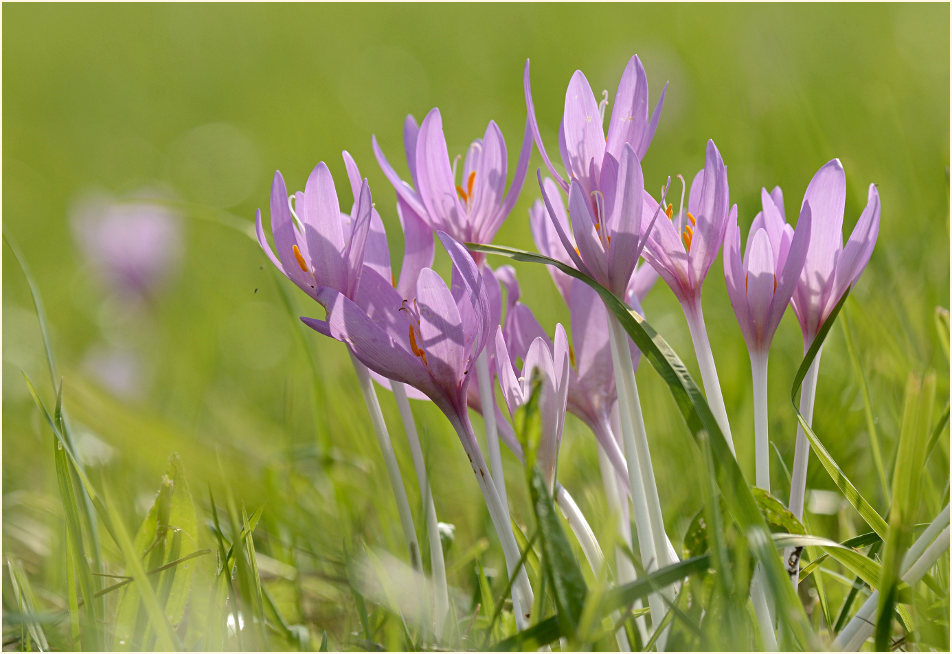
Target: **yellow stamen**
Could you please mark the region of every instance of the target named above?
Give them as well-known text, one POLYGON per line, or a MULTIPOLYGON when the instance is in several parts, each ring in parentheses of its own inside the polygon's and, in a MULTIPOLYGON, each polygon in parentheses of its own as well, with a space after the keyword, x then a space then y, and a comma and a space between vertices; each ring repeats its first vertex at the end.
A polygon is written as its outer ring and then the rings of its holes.
POLYGON ((577 367, 577 365, 573 346, 569 343, 569 352, 571 365, 574 367, 577 367))
POLYGON ((427 361, 426 354, 422 348, 418 346, 414 326, 410 324, 409 329, 409 337, 412 354, 421 358, 425 366, 427 366, 427 361))
POLYGON ((397 283, 393 274, 392 272, 391 274, 391 282, 393 287, 395 288, 397 287, 397 283))
POLYGON ((666 209, 665 210, 665 214, 670 220, 673 216, 673 204, 668 204, 666 209))
POLYGON ((686 213, 688 214, 686 214, 692 225, 696 225, 696 220, 694 216, 689 212, 686 213))
POLYGON ((774 292, 776 292, 777 286, 777 278, 775 274, 774 276, 774 284, 773 288, 774 292))
POLYGON ((297 245, 295 243, 292 247, 292 250, 295 257, 299 266, 303 272, 308 272, 308 268, 304 258, 301 253, 297 245))
POLYGON ((466 205, 468 210, 473 190, 475 180, 476 172, 472 171, 468 176, 466 190, 460 185, 456 185, 456 189, 459 197, 466 205))
POLYGON ((693 239, 693 227, 689 225, 685 228, 682 236, 686 251, 690 251, 691 244, 693 239))
POLYGON ((474 184, 476 173, 475 171, 472 171, 468 177, 467 186, 467 195, 470 196, 472 195, 474 184))
POLYGON ((580 252, 578 246, 575 246, 574 249, 577 255, 580 257, 580 252))

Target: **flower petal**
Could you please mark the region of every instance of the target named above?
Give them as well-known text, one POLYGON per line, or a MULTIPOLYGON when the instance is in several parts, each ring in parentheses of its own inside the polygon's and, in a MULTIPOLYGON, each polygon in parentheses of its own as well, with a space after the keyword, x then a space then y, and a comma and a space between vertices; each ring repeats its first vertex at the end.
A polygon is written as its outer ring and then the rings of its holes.
POLYGON ((786 245, 786 234, 782 246, 786 251, 780 251, 785 260, 775 262, 777 269, 777 287, 771 304, 770 313, 767 322, 767 336, 769 340, 778 326, 795 290, 806 259, 811 238, 812 224, 812 216, 809 204, 805 205, 802 211, 791 241, 786 245))
POLYGON ((833 159, 822 167, 811 180, 805 193, 803 204, 810 204, 812 219, 812 232, 811 241, 801 278, 802 282, 811 288, 811 295, 816 294, 820 287, 832 280, 836 255, 843 247, 842 229, 845 207, 845 194, 846 190, 845 173, 839 159, 833 159))
POLYGON ((472 257, 464 247, 447 234, 443 232, 437 232, 438 237, 450 256, 454 267, 460 274, 460 279, 468 290, 468 300, 473 306, 477 323, 475 331, 476 337, 472 353, 475 358, 488 343, 496 326, 490 323, 489 318, 493 313, 490 304, 483 278, 472 257))
POLYGON ((844 248, 837 258, 834 279, 833 289, 828 299, 825 314, 829 313, 845 292, 847 288, 853 285, 862 273, 873 251, 878 235, 880 219, 880 201, 878 191, 875 185, 871 184, 868 191, 868 202, 844 248))
POLYGON ((400 276, 397 288, 402 296, 409 297, 415 288, 420 269, 432 266, 434 255, 434 245, 433 232, 413 208, 398 196, 397 211, 403 230, 405 242, 403 261, 401 265, 400 276))
POLYGON ((615 195, 611 212, 607 220, 610 239, 607 253, 611 285, 610 289, 618 295, 623 295, 627 288, 633 271, 641 254, 643 244, 642 231, 642 221, 644 182, 640 163, 631 145, 625 144, 619 168, 615 195))
POLYGON ((771 302, 774 294, 776 281, 773 254, 770 248, 769 238, 764 230, 759 230, 751 236, 752 241, 745 279, 746 293, 751 329, 755 336, 755 342, 759 345, 767 346, 766 338, 767 322, 771 302))
POLYGON ((569 212, 573 233, 580 257, 595 278, 602 284, 609 285, 607 255, 596 232, 594 225, 594 218, 591 213, 588 202, 580 183, 573 179, 569 194, 569 212))
POLYGON ((531 132, 535 143, 546 167, 564 191, 568 191, 568 184, 562 176, 555 169, 543 145, 536 118, 531 94, 530 71, 530 62, 528 58, 524 70, 524 91, 527 110, 527 114, 528 128, 531 132))
MULTIPOLYGON (((372 139, 372 145, 378 164, 399 197, 419 215, 425 214, 425 209, 417 191, 409 184, 401 179, 384 155, 374 135, 372 139)), ((412 179, 416 179, 415 166, 415 154, 407 151, 408 160, 412 157, 414 163, 410 166, 412 179)), ((412 120, 412 116, 407 118, 412 120)))
POLYGON ((564 144, 563 159, 570 176, 580 180, 588 179, 590 171, 590 164, 593 160, 599 168, 605 152, 606 142, 597 102, 588 81, 582 72, 577 70, 573 75, 567 88, 561 133, 564 144))
POLYGON ((493 235, 497 231, 502 222, 509 216, 517 201, 525 182, 532 150, 532 140, 533 136, 529 119, 527 119, 523 140, 515 174, 494 222, 493 235))
POLYGON ((542 198, 551 223, 562 244, 565 251, 577 269, 586 274, 590 274, 589 268, 584 263, 574 242, 569 239, 568 233, 569 225, 560 194, 549 185, 544 184, 539 171, 537 175, 542 194, 542 198))
MULTIPOLYGON (((724 242, 723 261, 726 285, 730 302, 734 311, 748 347, 754 347, 756 343, 754 331, 747 298, 746 271, 740 256, 740 232, 737 222, 736 213, 731 216, 724 242)), ((752 239, 748 238, 747 248, 749 252, 752 239)), ((757 233, 764 233, 761 228, 757 233)))
POLYGON ((526 402, 523 389, 518 380, 512 365, 501 325, 496 331, 495 342, 495 356, 497 377, 510 415, 514 415, 517 409, 526 402))
POLYGON ((354 210, 353 226, 350 240, 344 252, 347 268, 347 280, 346 295, 351 298, 355 298, 359 280, 364 268, 364 255, 370 230, 373 205, 367 180, 365 179, 360 186, 359 195, 354 210))
POLYGON ((418 190, 426 212, 419 215, 435 230, 441 230, 456 234, 462 230, 464 211, 460 204, 450 164, 439 109, 433 109, 427 114, 418 133, 416 159, 418 190))
POLYGON ((321 161, 314 169, 308 179, 303 196, 303 202, 296 203, 296 208, 304 228, 310 261, 319 284, 332 287, 345 292, 347 284, 347 277, 343 254, 345 245, 343 223, 337 194, 333 179, 326 165, 321 161))
POLYGON ((628 144, 637 152, 641 145, 648 122, 648 85, 644 67, 636 54, 629 59, 621 78, 616 93, 607 135, 606 151, 617 159, 621 158, 623 145, 628 144))
POLYGON ((411 179, 416 179, 416 147, 419 128, 413 116, 408 114, 404 121, 403 134, 403 138, 406 157, 411 177, 411 179))
MULTIPOLYGON (((495 226, 497 210, 504 196, 507 173, 507 152, 503 135, 494 121, 490 121, 481 142, 472 193, 470 197, 469 217, 472 222, 470 238, 478 242, 490 242, 495 232, 489 230, 495 226)), ((463 181, 468 184, 468 173, 463 181)))
POLYGON ((425 364, 430 373, 440 386, 447 389, 458 389, 463 374, 466 355, 464 344, 464 332, 460 312, 455 300, 444 282, 437 273, 430 268, 423 268, 417 281, 416 300, 418 305, 420 322, 420 337, 417 341, 417 345, 426 356, 425 364))

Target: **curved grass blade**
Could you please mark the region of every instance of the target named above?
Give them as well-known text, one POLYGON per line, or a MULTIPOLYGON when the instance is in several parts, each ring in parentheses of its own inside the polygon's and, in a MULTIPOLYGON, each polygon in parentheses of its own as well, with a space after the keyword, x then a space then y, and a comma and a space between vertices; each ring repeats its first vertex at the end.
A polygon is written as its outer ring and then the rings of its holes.
POLYGON ((573 268, 553 259, 514 248, 469 243, 465 246, 473 251, 506 256, 514 260, 546 264, 586 283, 599 294, 606 307, 619 321, 641 352, 666 383, 693 436, 698 442, 709 437, 719 486, 731 514, 749 540, 752 551, 763 564, 768 585, 777 602, 777 614, 782 624, 786 625, 800 646, 811 649, 818 645, 802 606, 789 581, 778 554, 770 541, 768 528, 746 481, 702 393, 675 352, 647 321, 629 308, 599 283, 573 268))
POLYGON ((885 539, 887 534, 887 525, 885 521, 857 489, 822 444, 799 410, 798 398, 803 380, 846 301, 851 289, 847 289, 814 339, 796 374, 791 392, 791 399, 795 414, 817 458, 844 496, 873 530, 881 537, 885 539))

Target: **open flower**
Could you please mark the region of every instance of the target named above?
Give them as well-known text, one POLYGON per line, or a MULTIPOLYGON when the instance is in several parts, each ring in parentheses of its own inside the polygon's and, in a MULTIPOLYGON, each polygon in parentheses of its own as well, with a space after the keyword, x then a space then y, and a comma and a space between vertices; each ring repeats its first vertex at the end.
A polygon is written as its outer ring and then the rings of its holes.
POLYGON ((559 132, 559 149, 567 174, 564 178, 556 171, 541 140, 532 100, 528 59, 524 71, 524 91, 532 133, 545 165, 564 191, 568 193, 571 181, 577 179, 586 195, 598 189, 607 155, 615 162, 621 159, 626 145, 632 148, 639 162, 647 150, 656 130, 667 85, 661 94, 652 115, 648 114, 648 85, 644 67, 636 54, 628 61, 619 83, 606 138, 604 130, 604 104, 597 103, 589 82, 581 71, 576 70, 569 83, 566 93, 564 112, 559 132))
POLYGON ((533 392, 533 384, 540 381, 539 409, 542 421, 542 432, 537 457, 537 461, 548 484, 551 493, 554 489, 558 454, 562 436, 569 383, 569 350, 566 333, 561 324, 557 324, 554 341, 539 337, 533 340, 525 354, 521 375, 517 378, 513 368, 501 327, 497 327, 495 345, 495 360, 501 388, 511 415, 528 402, 533 392))
POLYGON ((862 273, 872 253, 878 234, 880 219, 880 200, 876 186, 871 183, 868 189, 868 202, 844 247, 842 230, 845 208, 845 172, 839 160, 833 159, 822 167, 811 180, 804 195, 803 206, 809 206, 812 216, 812 230, 805 263, 791 301, 802 330, 805 348, 809 346, 847 289, 852 286, 862 273))
POLYGON ((587 193, 580 182, 573 180, 569 188, 568 217, 561 204, 561 197, 552 184, 539 179, 545 206, 552 226, 573 266, 595 279, 618 296, 624 297, 633 272, 647 240, 646 235, 660 212, 658 205, 645 193, 641 165, 632 148, 625 144, 619 163, 606 153, 602 169, 599 189, 587 193))
POLYGON ((505 187, 507 176, 507 153, 504 138, 495 122, 490 121, 483 137, 473 142, 466 154, 461 175, 457 177, 456 165, 450 163, 439 110, 434 108, 427 114, 419 128, 411 115, 406 118, 404 126, 404 143, 412 184, 402 181, 384 155, 374 136, 373 147, 379 164, 403 203, 420 217, 433 231, 443 231, 459 242, 490 242, 514 206, 525 179, 531 147, 531 136, 527 130, 516 171, 508 192, 505 187))
MULTIPOLYGON (((687 212, 676 221, 658 220, 649 235, 645 253, 645 260, 655 268, 683 305, 699 300, 701 286, 722 245, 729 221, 736 221, 736 204, 728 212, 729 192, 726 168, 719 152, 713 142, 709 139, 706 150, 705 166, 693 179, 690 190, 687 212)), ((668 206, 669 218, 672 209, 668 206)))
POLYGON ((806 259, 811 233, 811 215, 809 203, 804 203, 796 231, 785 221, 782 193, 778 186, 770 193, 762 189, 762 211, 757 214, 750 228, 743 259, 740 254, 740 230, 737 224, 736 213, 732 213, 724 244, 724 268, 728 294, 749 350, 758 354, 765 354, 795 289, 806 259))

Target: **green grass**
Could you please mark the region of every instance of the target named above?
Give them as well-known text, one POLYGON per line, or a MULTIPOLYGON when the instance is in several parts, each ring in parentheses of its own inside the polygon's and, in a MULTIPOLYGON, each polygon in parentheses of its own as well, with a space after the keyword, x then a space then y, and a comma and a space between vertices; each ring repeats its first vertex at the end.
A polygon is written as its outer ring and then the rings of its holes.
MULTIPOLYGON (((949 650, 949 557, 907 593, 899 585, 896 566, 920 529, 949 501, 949 7, 945 5, 174 5, 12 5, 4 10, 3 230, 29 271, 46 318, 39 322, 27 278, 11 248, 3 245, 3 638, 15 649, 415 649, 424 645, 420 628, 366 593, 358 563, 389 553, 402 560, 406 549, 381 458, 344 348, 306 329, 295 317, 321 313, 272 268, 249 235, 255 209, 267 209, 271 176, 279 168, 295 190, 322 159, 344 189, 340 150, 350 151, 368 179, 398 262, 402 247, 392 191, 372 158, 371 133, 402 172, 402 118, 440 106, 451 153, 460 152, 494 118, 507 138, 512 166, 525 118, 521 73, 531 57, 534 100, 544 140, 553 153, 566 83, 576 67, 611 96, 627 57, 640 54, 654 98, 670 80, 662 120, 643 165, 648 189, 659 188, 669 174, 693 175, 703 162, 704 141, 713 137, 724 158, 744 232, 758 209, 760 187, 782 186, 790 218, 815 170, 838 155, 847 173, 847 231, 864 207, 867 184, 878 183, 884 211, 877 249, 826 340, 813 425, 832 467, 812 458, 807 486, 836 494, 831 507, 807 506, 805 532, 856 548, 855 555, 810 541, 799 598, 804 610, 783 643, 808 627, 820 648, 879 584, 885 589, 877 645, 902 639, 908 648, 949 650), (146 186, 166 189, 181 210, 186 243, 180 270, 147 304, 131 305, 106 294, 78 247, 69 223, 72 209, 92 189, 120 195, 146 186), (84 362, 91 347, 117 345, 139 355, 144 379, 140 394, 119 398, 99 383, 84 362)), ((700 512, 709 537, 674 603, 668 649, 755 648, 760 643, 745 598, 758 547, 748 545, 735 513, 713 495, 726 492, 719 450, 694 439, 664 378, 644 364, 638 378, 666 526, 677 549, 700 512)), ((435 407, 414 402, 439 519, 456 527, 445 554, 455 609, 449 648, 516 647, 501 549, 458 439, 435 407)), ((612 591, 582 563, 583 599, 549 569, 564 544, 516 458, 503 453, 514 519, 534 545, 525 559, 539 598, 533 643, 584 625, 569 646, 614 648, 613 629, 602 618, 651 586, 612 591)), ((747 353, 727 298, 718 260, 704 288, 704 308, 743 476, 753 479, 753 410, 747 353)), ((558 472, 605 544, 615 531, 601 489, 594 438, 580 422, 569 417, 558 472)), ((795 319, 788 315, 774 340, 769 384, 771 445, 790 466, 797 421, 790 395, 803 352, 795 319)), ((644 304, 648 321, 699 380, 682 311, 660 282, 644 304)), ((545 326, 569 319, 543 266, 516 261, 524 299, 545 326)), ((394 400, 379 393, 418 528, 422 526, 421 501, 394 400)), ((525 191, 495 243, 532 250, 526 210, 536 196, 534 153, 525 191)), ((776 463, 771 488, 785 504, 790 480, 776 463)), ((582 555, 566 529, 576 561, 582 555)))

